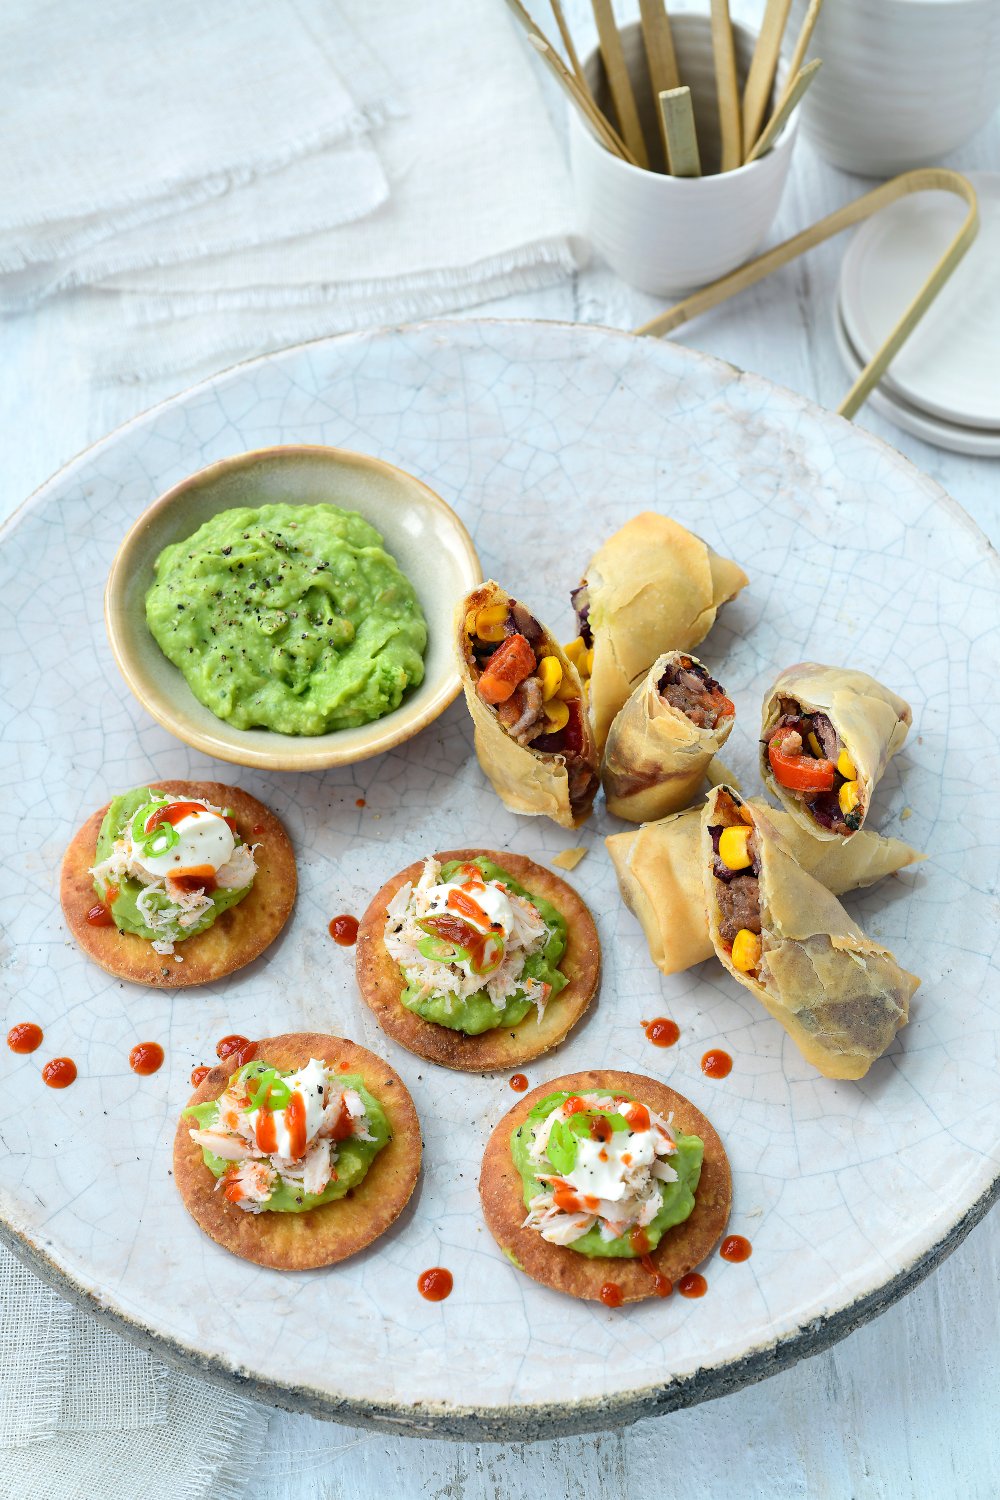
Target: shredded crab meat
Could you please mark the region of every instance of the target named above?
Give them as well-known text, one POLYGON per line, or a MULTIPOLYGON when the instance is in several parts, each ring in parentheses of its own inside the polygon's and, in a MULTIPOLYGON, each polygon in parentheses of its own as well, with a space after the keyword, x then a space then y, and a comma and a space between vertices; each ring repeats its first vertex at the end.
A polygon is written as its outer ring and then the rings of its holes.
MULTIPOLYGON (((145 925, 156 935, 151 944, 155 952, 165 956, 174 954, 174 944, 188 935, 214 905, 211 897, 203 889, 187 890, 176 885, 169 877, 154 876, 137 860, 130 821, 115 841, 111 854, 90 869, 91 877, 104 886, 129 878, 143 886, 136 899, 136 907, 145 925)), ((221 890, 242 890, 251 884, 257 871, 254 855, 259 845, 236 845, 229 860, 216 871, 215 884, 221 890)), ((164 799, 169 803, 195 800, 209 812, 224 816, 224 809, 203 799, 185 799, 169 796, 164 799)))
POLYGON ((515 894, 496 880, 485 883, 503 893, 510 905, 513 926, 505 939, 504 956, 499 966, 488 976, 474 974, 465 964, 445 962, 424 957, 418 945, 427 935, 418 923, 434 913, 434 889, 440 885, 441 865, 432 857, 427 858, 417 883, 406 882, 387 905, 384 939, 388 953, 400 967, 408 984, 419 984, 418 1002, 434 994, 453 995, 461 1000, 483 991, 499 1011, 519 990, 537 1009, 537 1019, 541 1021, 550 994, 550 985, 523 974, 526 960, 544 947, 550 932, 539 910, 528 900, 515 894))
MULTIPOLYGON (((596 1226, 605 1243, 651 1224, 663 1203, 660 1185, 676 1181, 679 1175, 666 1158, 677 1153, 671 1116, 665 1118, 647 1109, 648 1123, 638 1128, 632 1124, 616 1160, 616 1198, 590 1195, 578 1179, 579 1162, 569 1174, 558 1174, 546 1154, 554 1124, 566 1122, 573 1116, 565 1102, 533 1126, 528 1155, 545 1190, 531 1199, 523 1226, 537 1230, 549 1243, 568 1247, 596 1226)), ((633 1102, 597 1094, 577 1095, 587 1109, 623 1113, 628 1121, 633 1102)))
POLYGON ((322 1063, 312 1059, 302 1074, 322 1070, 322 1108, 314 1112, 314 1128, 308 1133, 302 1156, 294 1157, 262 1151, 257 1142, 258 1113, 248 1095, 229 1088, 216 1100, 216 1118, 212 1126, 189 1129, 190 1138, 197 1145, 230 1164, 217 1183, 229 1201, 250 1212, 260 1212, 273 1192, 283 1184, 297 1194, 320 1195, 335 1178, 339 1141, 346 1138, 374 1141, 363 1099, 356 1088, 340 1086, 339 1078, 322 1063), (339 1125, 345 1113, 351 1125, 347 1137, 339 1125), (336 1130, 340 1140, 331 1138, 336 1130))

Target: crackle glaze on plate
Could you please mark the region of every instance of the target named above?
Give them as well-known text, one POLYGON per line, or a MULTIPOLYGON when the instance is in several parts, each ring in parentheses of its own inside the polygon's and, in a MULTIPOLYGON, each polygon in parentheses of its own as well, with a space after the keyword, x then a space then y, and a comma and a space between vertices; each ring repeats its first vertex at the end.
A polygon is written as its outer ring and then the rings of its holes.
POLYGON ((0 800, 8 930, 3 960, 5 1023, 39 1021, 46 1041, 34 1056, 0 1058, 0 1222, 5 1238, 62 1289, 169 1356, 266 1399, 354 1422, 461 1437, 532 1437, 605 1426, 733 1389, 841 1336, 919 1279, 990 1206, 1000 1172, 1000 1006, 996 956, 997 747, 983 720, 996 678, 997 564, 981 533, 944 493, 876 439, 784 390, 673 345, 585 327, 466 321, 324 341, 236 369, 141 417, 64 469, 16 515, 0 546, 0 638, 8 699, 0 800), (571 630, 567 593, 599 541, 639 508, 662 508, 740 562, 752 580, 699 652, 736 702, 738 719, 724 757, 752 791, 760 698, 778 668, 807 657, 856 664, 884 679, 913 703, 915 729, 878 789, 872 822, 927 849, 930 862, 848 902, 863 924, 923 978, 908 1027, 860 1085, 819 1079, 775 1023, 714 963, 666 980, 652 967, 638 925, 619 900, 601 836, 617 824, 602 810, 578 833, 504 811, 474 761, 467 709, 457 702, 425 733, 374 761, 310 776, 238 771, 191 751, 147 718, 123 687, 104 637, 100 596, 119 539, 150 499, 197 467, 246 448, 289 442, 331 443, 382 457, 426 479, 468 524, 487 575, 499 578, 560 633, 571 630), (359 914, 386 877, 432 848, 484 844, 544 860, 581 841, 590 852, 569 878, 595 911, 606 958, 599 1002, 561 1049, 528 1068, 530 1082, 592 1066, 649 1072, 690 1097, 722 1134, 735 1172, 732 1229, 754 1243, 750 1262, 708 1261, 705 1298, 653 1300, 622 1312, 572 1301, 532 1283, 506 1263, 482 1222, 476 1189, 480 1153, 493 1125, 515 1100, 505 1078, 456 1075, 415 1059, 384 1038, 355 991, 351 953, 331 943, 326 923, 341 911, 359 914), (425 1170, 410 1211, 376 1246, 333 1271, 290 1276, 258 1270, 213 1245, 188 1217, 169 1177, 171 1138, 193 1064, 210 1061, 221 1035, 338 1030, 386 1056, 408 1083, 425 1130, 425 1170), (73 830, 109 793, 155 777, 239 777, 285 820, 298 853, 301 893, 290 926, 257 965, 215 986, 174 995, 121 985, 87 962, 66 935, 57 900, 58 861, 73 830), (162 1042, 168 1063, 150 1079, 129 1072, 128 1051, 140 1039, 162 1042), (436 1264, 454 1272, 454 1293, 439 1305, 418 1296, 417 1274, 436 1264), (62 1093, 41 1084, 40 1064, 56 1054, 75 1058, 80 1079, 62 1093), (681 1025, 679 1045, 663 1051, 646 1042, 640 1021, 663 1013, 681 1025), (735 1059, 724 1082, 705 1078, 699 1058, 720 1045, 735 1059))

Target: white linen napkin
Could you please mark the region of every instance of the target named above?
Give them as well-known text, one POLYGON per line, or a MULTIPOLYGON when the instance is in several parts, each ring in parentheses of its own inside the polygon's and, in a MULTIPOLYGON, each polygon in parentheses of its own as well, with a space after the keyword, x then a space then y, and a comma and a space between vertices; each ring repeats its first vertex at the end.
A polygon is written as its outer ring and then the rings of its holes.
MULTIPOLYGON (((107 240, 111 236, 220 198, 230 190, 362 134, 371 123, 342 82, 332 60, 316 0, 245 0, 237 7, 197 0, 100 0, 10 0, 0 11, 0 95, 4 102, 4 150, 0 155, 0 272, 62 260, 107 240)), ((356 203, 345 195, 328 199, 325 219, 314 211, 292 225, 292 232, 355 217, 373 205, 370 176, 356 203)), ((230 247, 223 236, 192 234, 186 253, 203 254, 230 247)), ((368 168, 378 185, 381 171, 369 146, 368 168)))
POLYGON ((390 195, 377 211, 353 222, 290 241, 105 278, 104 290, 129 293, 121 309, 128 322, 161 324, 144 360, 133 339, 111 350, 110 363, 142 377, 213 357, 231 357, 278 347, 295 339, 438 313, 544 284, 568 273, 584 259, 564 160, 540 91, 535 64, 499 0, 439 0, 430 8, 404 0, 328 0, 330 26, 357 47, 351 87, 364 85, 363 51, 391 77, 390 99, 398 112, 377 133, 378 150, 389 180, 390 195))
POLYGON ((128 1500, 239 1500, 260 1456, 268 1427, 260 1407, 209 1383, 180 1373, 126 1342, 52 1292, 4 1246, 0 1244, 0 1493, 23 1500, 93 1500, 96 1495, 128 1500))

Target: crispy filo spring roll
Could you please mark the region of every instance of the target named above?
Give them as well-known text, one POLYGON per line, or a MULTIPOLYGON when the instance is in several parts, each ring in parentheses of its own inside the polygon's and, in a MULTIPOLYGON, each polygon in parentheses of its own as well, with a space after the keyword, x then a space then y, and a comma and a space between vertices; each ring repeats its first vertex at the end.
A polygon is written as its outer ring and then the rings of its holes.
MULTIPOLYGON (((613 862, 623 900, 642 925, 654 964, 669 976, 712 957, 700 848, 702 807, 697 806, 637 829, 607 837, 606 843, 613 862)), ((865 830, 848 841, 817 841, 787 814, 757 799, 748 799, 749 810, 764 815, 798 865, 836 895, 874 884, 879 880, 926 857, 906 843, 865 830)))
POLYGON ((710 792, 702 817, 701 845, 709 930, 715 952, 729 973, 754 995, 787 1032, 806 1059, 826 1077, 844 1079, 862 1078, 908 1019, 909 1001, 920 980, 900 967, 889 951, 866 936, 833 895, 795 862, 763 812, 750 809, 733 790, 722 785, 710 792))
POLYGON ((632 518, 601 547, 589 563, 584 579, 572 596, 580 634, 569 650, 589 680, 589 704, 591 721, 599 750, 603 750, 613 719, 628 698, 636 682, 662 652, 672 650, 691 651, 710 632, 720 606, 733 598, 749 581, 738 564, 716 554, 705 542, 668 517, 646 511, 632 518))
POLYGON ((863 827, 874 789, 889 760, 904 743, 913 718, 909 704, 864 672, 804 662, 783 671, 765 698, 762 711, 761 772, 765 785, 780 799, 794 819, 819 839, 849 838, 863 827))
POLYGON ((458 661, 465 697, 475 725, 475 746, 480 765, 506 807, 517 813, 547 816, 564 827, 576 827, 589 816, 599 782, 597 754, 587 717, 579 674, 553 636, 525 608, 494 581, 487 581, 463 600, 457 609, 455 626, 458 661))
POLYGON ((704 781, 708 765, 727 739, 734 724, 735 706, 699 660, 684 652, 673 651, 660 655, 612 722, 602 767, 602 780, 609 812, 635 823, 661 818, 688 805, 704 781))

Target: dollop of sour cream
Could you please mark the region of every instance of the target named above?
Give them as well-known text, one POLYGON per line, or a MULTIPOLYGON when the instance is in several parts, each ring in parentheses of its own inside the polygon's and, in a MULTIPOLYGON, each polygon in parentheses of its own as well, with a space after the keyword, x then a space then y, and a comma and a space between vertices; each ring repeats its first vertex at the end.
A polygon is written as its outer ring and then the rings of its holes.
MULTIPOLYGON (((300 1094, 305 1107, 305 1143, 312 1142, 322 1123, 326 1100, 326 1067, 324 1063, 312 1058, 305 1067, 286 1077, 283 1081, 290 1095, 300 1094)), ((285 1108, 273 1112, 276 1148, 273 1154, 281 1158, 297 1159, 297 1154, 293 1150, 292 1139, 287 1121, 285 1108)), ((259 1112, 254 1109, 249 1116, 255 1134, 259 1112)))
POLYGON ((564 1180, 581 1194, 611 1202, 620 1202, 633 1191, 636 1169, 652 1166, 655 1156, 656 1137, 651 1129, 631 1132, 617 1131, 607 1141, 582 1138, 578 1141, 576 1160, 572 1170, 562 1174, 564 1180))
POLYGON ((496 884, 481 885, 455 879, 437 886, 431 891, 428 905, 431 913, 453 912, 481 932, 498 931, 505 938, 510 936, 514 921, 513 910, 507 894, 496 884), (483 921, 472 915, 464 899, 458 909, 450 904, 450 896, 456 892, 476 905, 483 914, 483 921))
POLYGON ((163 854, 147 854, 141 845, 132 844, 129 851, 131 862, 153 878, 165 878, 182 874, 190 870, 202 870, 209 866, 216 872, 231 859, 235 848, 234 836, 226 820, 215 812, 206 809, 187 813, 173 826, 179 840, 163 854))

